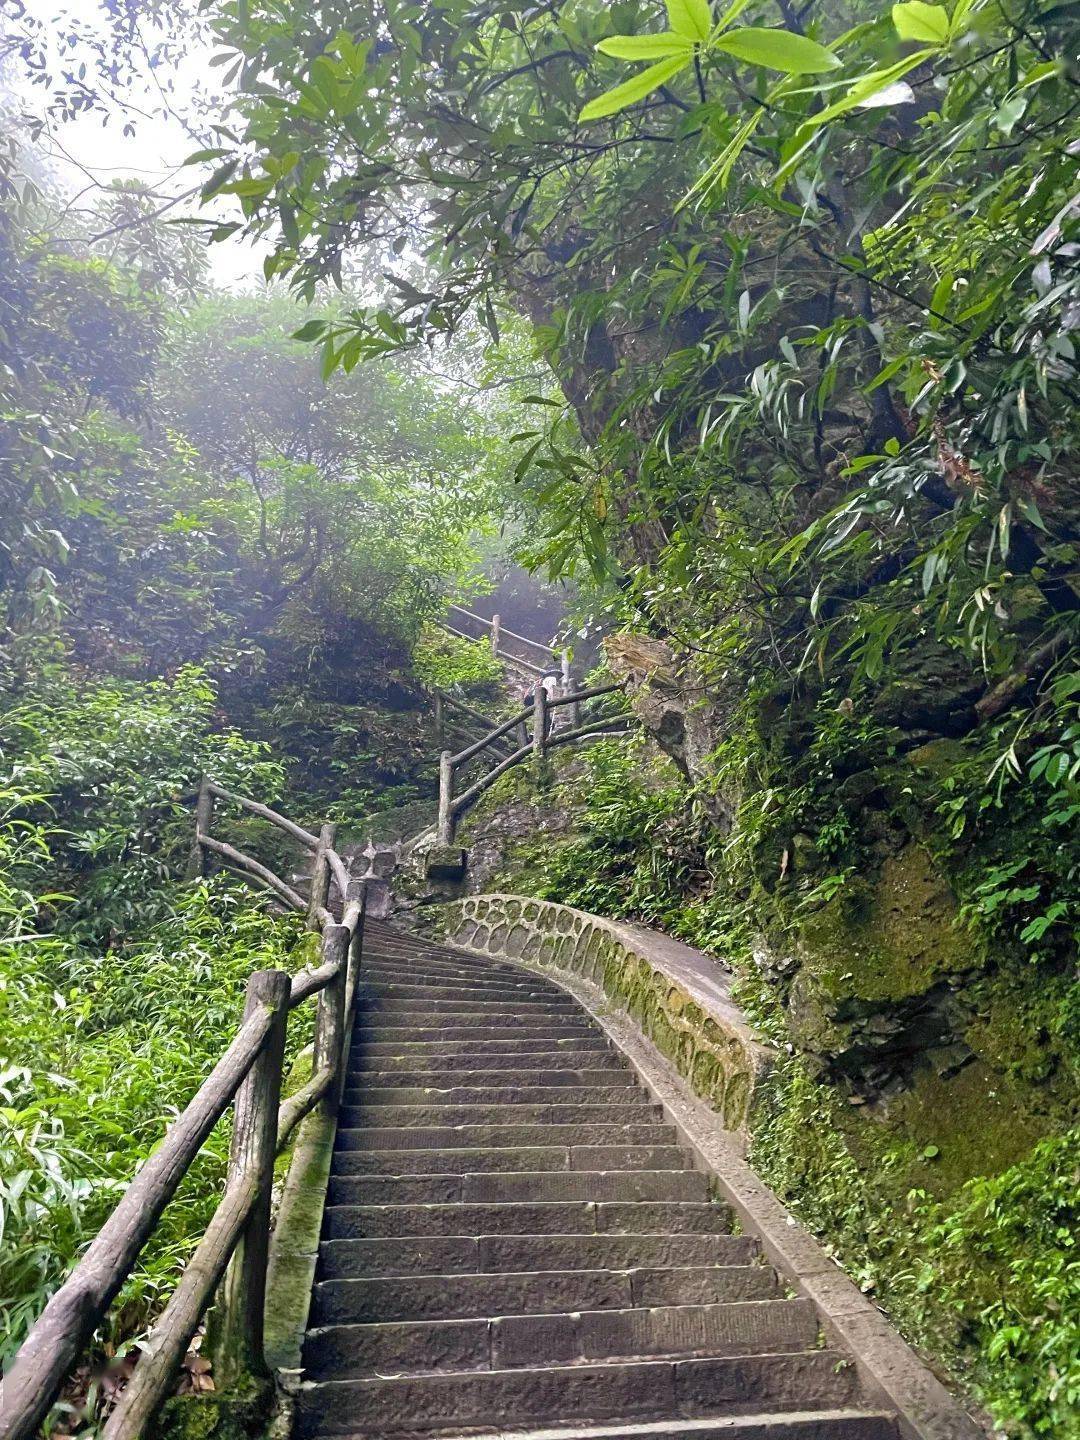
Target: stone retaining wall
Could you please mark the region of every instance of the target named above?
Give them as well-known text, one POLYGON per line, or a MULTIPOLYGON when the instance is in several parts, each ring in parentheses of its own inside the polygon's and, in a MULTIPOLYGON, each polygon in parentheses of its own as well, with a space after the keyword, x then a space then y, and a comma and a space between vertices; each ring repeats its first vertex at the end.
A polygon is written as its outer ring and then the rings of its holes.
POLYGON ((493 957, 521 960, 576 973, 597 984, 614 1004, 629 1013, 655 1045, 720 1116, 727 1130, 746 1130, 773 1054, 756 1040, 742 1012, 729 995, 729 976, 718 962, 684 944, 635 925, 602 919, 568 906, 511 895, 480 894, 441 907, 443 933, 454 945, 493 957))

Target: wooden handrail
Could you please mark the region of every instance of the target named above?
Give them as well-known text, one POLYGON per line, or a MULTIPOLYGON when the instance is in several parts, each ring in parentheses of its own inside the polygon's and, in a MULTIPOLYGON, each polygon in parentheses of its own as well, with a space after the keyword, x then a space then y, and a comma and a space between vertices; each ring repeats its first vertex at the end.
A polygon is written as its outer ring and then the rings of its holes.
POLYGON ((522 710, 461 751, 451 757, 451 762, 456 769, 514 729, 521 725, 531 712, 527 710, 522 710))
POLYGON ((267 1009, 259 1009, 246 1020, 213 1071, 166 1134, 159 1148, 142 1166, 72 1274, 49 1301, 15 1358, 4 1382, 4 1407, 0 1423, 1 1440, 29 1440, 43 1421, 58 1390, 84 1350, 213 1127, 223 1115, 260 1052, 275 1019, 267 1009))
POLYGON ((456 754, 444 750, 440 758, 438 818, 436 828, 436 840, 439 845, 452 845, 458 818, 474 801, 511 768, 531 756, 541 763, 547 750, 554 746, 604 735, 617 735, 625 732, 615 727, 622 717, 618 715, 599 717, 583 725, 576 724, 580 703, 622 690, 626 682, 616 682, 574 691, 551 698, 541 682, 534 687, 532 706, 523 709, 456 754), (532 739, 501 759, 497 764, 458 795, 454 794, 455 773, 460 767, 517 727, 532 719, 532 739), (551 711, 557 707, 571 705, 571 728, 553 732, 550 723, 551 711))
MULTIPOLYGON (((542 651, 553 658, 557 658, 559 652, 552 646, 510 630, 499 622, 497 626, 499 637, 506 636, 531 646, 538 650, 542 651)), ((495 617, 487 618, 469 610, 464 606, 451 602, 448 608, 479 622, 487 631, 491 631, 497 622, 495 617)))
POLYGON ((315 849, 318 843, 318 837, 276 811, 256 801, 229 791, 214 782, 207 782, 207 788, 212 796, 233 802, 284 830, 309 849, 315 849))
POLYGON ((623 690, 626 684, 625 680, 556 696, 548 700, 548 707, 553 708, 569 704, 578 704, 597 697, 623 690))
POLYGON ((232 1104, 235 1113, 228 1180, 218 1207, 148 1340, 103 1432, 104 1440, 140 1440, 170 1387, 183 1354, 216 1291, 222 1341, 215 1376, 228 1381, 227 1357, 253 1373, 263 1369, 262 1332, 274 1157, 303 1118, 321 1103, 334 1111, 340 1098, 362 945, 365 897, 354 894, 345 864, 333 848, 332 826, 314 835, 265 806, 206 779, 199 788, 191 873, 204 874, 211 855, 261 882, 294 909, 309 911, 309 922, 322 932, 322 964, 292 978, 278 970, 256 971, 249 979, 243 1020, 226 1051, 129 1186, 70 1276, 51 1298, 15 1358, 1 1388, 0 1440, 33 1440, 70 1371, 82 1355, 215 1124, 232 1104), (229 801, 285 830, 315 855, 313 882, 334 879, 343 897, 342 923, 326 908, 325 893, 312 905, 264 864, 210 835, 215 800, 229 801), (294 1096, 280 1101, 287 1014, 317 993, 314 1075, 294 1096))
POLYGON ((258 878, 294 908, 305 909, 305 903, 300 895, 265 866, 227 843, 219 841, 201 831, 198 835, 199 843, 206 849, 218 854, 227 860, 233 867, 242 869, 258 878))

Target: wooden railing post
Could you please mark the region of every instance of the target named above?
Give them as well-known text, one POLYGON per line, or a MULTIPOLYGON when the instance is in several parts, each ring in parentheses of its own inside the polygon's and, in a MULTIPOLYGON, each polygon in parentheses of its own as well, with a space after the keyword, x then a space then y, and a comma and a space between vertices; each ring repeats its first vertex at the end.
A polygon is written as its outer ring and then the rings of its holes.
POLYGON ((500 630, 501 626, 501 616, 496 612, 492 617, 491 626, 491 649, 493 657, 497 657, 499 653, 500 630))
POLYGON ((445 718, 443 697, 441 691, 434 691, 434 722, 437 746, 441 751, 445 743, 445 718))
POLYGON ((455 825, 452 808, 454 780, 453 754, 448 750, 443 750, 440 756, 438 813, 437 826, 437 844, 442 845, 449 845, 453 843, 455 825))
POLYGON ((351 934, 347 927, 330 923, 323 931, 322 955, 324 964, 337 963, 338 971, 321 992, 316 1017, 313 1065, 313 1074, 328 1068, 332 1076, 323 1104, 326 1113, 332 1117, 336 1112, 343 1082, 342 1063, 345 1038, 345 1007, 351 934))
POLYGON ((217 1384, 228 1384, 244 1374, 264 1375, 263 1330, 271 1214, 271 1200, 286 1029, 291 982, 286 972, 272 969, 254 972, 248 980, 244 1015, 246 1019, 260 1005, 271 1011, 275 1019, 258 1057, 238 1091, 234 1104, 234 1118, 229 1167, 229 1181, 249 1177, 259 1190, 218 1294, 213 1332, 214 1372, 217 1384))
POLYGON ((548 695, 543 682, 539 681, 534 685, 533 727, 532 740, 534 760, 538 763, 542 762, 546 751, 549 726, 548 695))
POLYGON ((205 877, 209 870, 209 853, 202 843, 202 836, 209 834, 212 826, 214 806, 214 798, 208 777, 204 776, 200 783, 195 815, 195 831, 187 869, 187 879, 192 880, 205 877))
POLYGON ((318 847, 315 853, 313 863, 310 896, 307 917, 308 928, 315 931, 321 928, 320 911, 326 908, 330 885, 330 870, 327 852, 333 848, 336 832, 336 825, 324 824, 320 827, 318 847))

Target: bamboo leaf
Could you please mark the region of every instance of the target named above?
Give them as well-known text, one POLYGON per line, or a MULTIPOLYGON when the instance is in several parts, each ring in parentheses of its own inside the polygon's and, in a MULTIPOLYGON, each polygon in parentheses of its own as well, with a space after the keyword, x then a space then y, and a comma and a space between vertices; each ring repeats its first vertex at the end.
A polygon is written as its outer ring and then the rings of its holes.
POLYGON ((922 0, 905 0, 905 3, 893 4, 892 15, 894 26, 900 38, 938 45, 943 45, 949 39, 950 25, 948 13, 943 6, 926 3, 922 0))
POLYGON ((684 36, 672 32, 659 35, 631 35, 610 37, 598 43, 596 49, 601 53, 616 58, 633 61, 655 60, 678 55, 690 58, 693 51, 693 42, 684 36))
POLYGON ((588 103, 580 112, 579 121, 584 122, 617 113, 635 103, 669 80, 689 63, 689 56, 679 55, 653 65, 588 103))
POLYGON ((714 48, 753 65, 776 70, 789 74, 807 74, 820 73, 839 67, 840 61, 832 51, 810 39, 784 30, 756 27, 743 27, 735 30, 724 32, 712 42, 714 48))
POLYGON ((693 41, 704 41, 708 39, 712 25, 711 9, 708 0, 665 0, 671 30, 693 41))

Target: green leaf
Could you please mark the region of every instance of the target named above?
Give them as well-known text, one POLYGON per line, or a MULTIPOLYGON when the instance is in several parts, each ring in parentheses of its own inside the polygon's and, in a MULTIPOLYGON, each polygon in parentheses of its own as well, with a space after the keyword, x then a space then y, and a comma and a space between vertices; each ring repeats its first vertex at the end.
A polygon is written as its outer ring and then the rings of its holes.
POLYGON ((328 327, 324 319, 312 319, 305 323, 302 327, 292 334, 291 339, 308 342, 320 339, 328 327))
POLYGON ((693 41, 704 41, 708 39, 712 25, 711 9, 708 0, 665 0, 671 30, 693 41))
POLYGON ((714 48, 745 62, 789 74, 807 74, 820 73, 839 67, 840 61, 832 51, 812 40, 781 29, 754 27, 743 27, 722 34, 713 41, 714 48))
POLYGON ((214 173, 203 187, 201 193, 202 199, 206 200, 211 198, 225 186, 239 165, 239 158, 228 161, 220 167, 214 173))
POLYGON ((635 103, 668 81, 689 63, 689 56, 678 55, 653 65, 588 103, 579 114, 579 122, 584 122, 616 113, 635 103))
POLYGON ((901 39, 941 45, 948 41, 950 30, 949 15, 943 6, 929 4, 922 0, 904 0, 904 3, 893 4, 892 17, 897 33, 901 39))
POLYGON ((655 60, 677 55, 685 56, 689 59, 693 50, 693 40, 678 34, 669 33, 660 35, 639 35, 613 36, 598 43, 595 49, 606 55, 625 60, 655 60))

